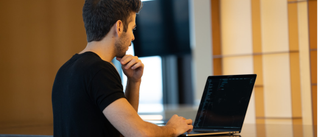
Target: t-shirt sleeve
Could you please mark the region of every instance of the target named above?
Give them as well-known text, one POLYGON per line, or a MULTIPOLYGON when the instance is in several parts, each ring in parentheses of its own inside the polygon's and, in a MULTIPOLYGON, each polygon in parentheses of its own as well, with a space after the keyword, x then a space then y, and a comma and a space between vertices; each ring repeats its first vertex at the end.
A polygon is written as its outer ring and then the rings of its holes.
POLYGON ((102 112, 108 105, 120 98, 125 98, 123 90, 123 87, 121 83, 121 80, 117 72, 114 68, 107 67, 103 67, 103 69, 99 70, 93 78, 92 80, 91 87, 91 94, 95 102, 102 112))

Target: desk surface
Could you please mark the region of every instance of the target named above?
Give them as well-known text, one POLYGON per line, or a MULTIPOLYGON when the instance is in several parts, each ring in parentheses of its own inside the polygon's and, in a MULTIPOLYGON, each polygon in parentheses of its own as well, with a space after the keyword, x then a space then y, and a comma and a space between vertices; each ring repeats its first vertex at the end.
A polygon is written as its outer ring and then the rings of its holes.
POLYGON ((301 125, 281 124, 245 124, 243 127, 241 134, 240 132, 241 137, 317 137, 313 135, 313 126, 309 125, 301 125))
MULTIPOLYGON (((279 124, 244 124, 242 131, 239 135, 232 136, 233 137, 240 137, 238 136, 245 137, 315 137, 313 134, 313 129, 317 129, 312 127, 314 126, 308 125, 301 125, 279 124)), ((25 124, 22 124, 18 125, 10 125, 8 126, 0 125, 0 137, 4 137, 4 133, 7 137, 8 134, 15 134, 15 136, 10 135, 9 137, 24 137, 21 135, 28 135, 30 136, 24 136, 27 137, 32 137, 30 135, 44 135, 43 137, 51 137, 53 133, 53 125, 51 124, 35 124, 31 125, 25 124)), ((37 137, 41 137, 43 136, 35 136, 37 137)))

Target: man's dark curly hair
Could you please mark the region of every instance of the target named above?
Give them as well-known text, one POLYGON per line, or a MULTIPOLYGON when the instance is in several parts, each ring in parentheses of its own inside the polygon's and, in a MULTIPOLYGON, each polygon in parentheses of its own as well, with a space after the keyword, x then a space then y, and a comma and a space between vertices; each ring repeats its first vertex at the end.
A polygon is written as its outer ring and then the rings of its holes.
POLYGON ((138 13, 142 7, 142 4, 140 0, 85 0, 85 3, 83 7, 83 14, 82 14, 85 27, 87 36, 87 40, 88 42, 95 41, 99 41, 103 39, 107 34, 110 30, 113 25, 119 20, 123 21, 124 28, 124 32, 126 32, 128 27, 128 19, 131 13, 133 12, 138 13))

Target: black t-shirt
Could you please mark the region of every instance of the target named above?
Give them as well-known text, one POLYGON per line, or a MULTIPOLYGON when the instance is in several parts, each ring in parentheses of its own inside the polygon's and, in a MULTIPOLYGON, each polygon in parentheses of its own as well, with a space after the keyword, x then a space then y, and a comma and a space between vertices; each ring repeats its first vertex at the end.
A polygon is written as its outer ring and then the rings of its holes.
POLYGON ((108 136, 117 137, 121 134, 115 129, 102 112, 106 107, 114 101, 120 98, 124 98, 123 88, 119 74, 112 64, 103 60, 96 54, 92 52, 88 52, 81 54, 76 54, 60 68, 57 74, 53 85, 52 96, 52 101, 54 121, 54 137, 104 137, 108 136))

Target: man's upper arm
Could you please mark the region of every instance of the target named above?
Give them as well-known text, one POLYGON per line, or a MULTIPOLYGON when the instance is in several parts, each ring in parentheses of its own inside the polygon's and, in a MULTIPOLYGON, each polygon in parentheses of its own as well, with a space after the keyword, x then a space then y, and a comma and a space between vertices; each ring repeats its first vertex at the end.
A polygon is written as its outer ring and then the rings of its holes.
POLYGON ((144 133, 141 132, 145 123, 139 116, 132 106, 130 104, 125 98, 121 98, 113 102, 104 109, 103 112, 106 117, 110 122, 119 132, 125 136, 140 136, 144 133))

